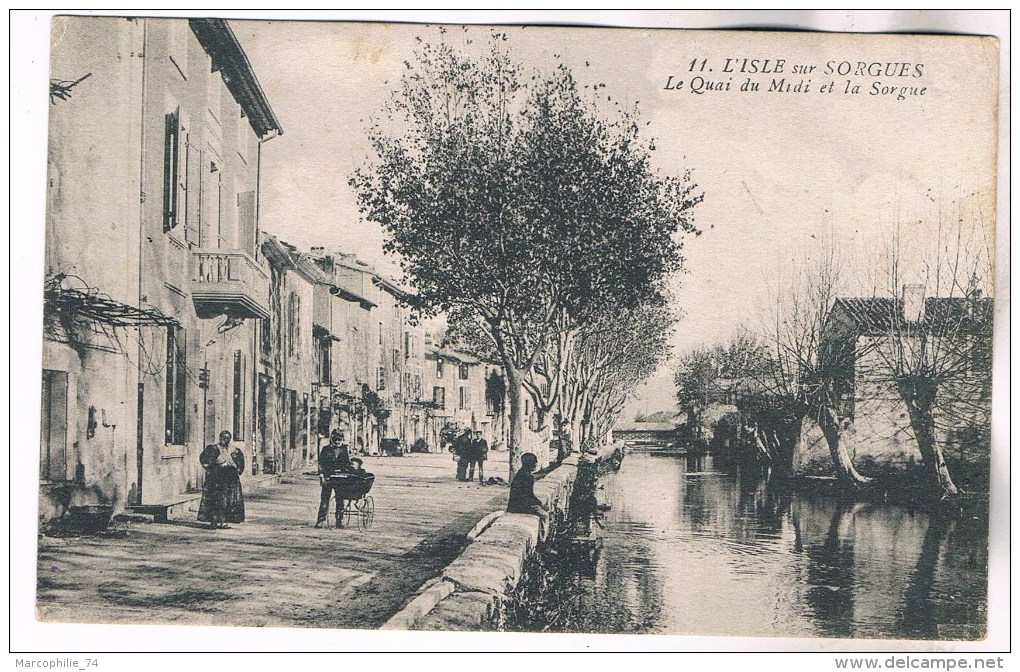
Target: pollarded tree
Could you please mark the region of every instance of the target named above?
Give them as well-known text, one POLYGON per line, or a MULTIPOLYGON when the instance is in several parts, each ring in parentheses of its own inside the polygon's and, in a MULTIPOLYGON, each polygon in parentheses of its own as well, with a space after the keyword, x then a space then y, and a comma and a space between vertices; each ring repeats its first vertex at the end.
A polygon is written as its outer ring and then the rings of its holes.
POLYGON ((840 290, 841 265, 835 247, 831 246, 812 262, 796 269, 793 281, 774 288, 774 294, 761 336, 770 349, 769 362, 759 379, 772 414, 782 421, 784 435, 775 442, 782 457, 781 471, 790 472, 793 457, 800 445, 804 420, 810 418, 818 424, 826 440, 836 475, 848 489, 860 489, 872 480, 857 471, 843 437, 844 430, 850 425, 844 409, 854 392, 852 378, 854 362, 868 354, 869 343, 855 340, 839 342, 839 348, 832 344, 829 316, 840 290))
POLYGON ((923 250, 918 264, 911 264, 905 255, 899 227, 888 251, 887 285, 890 296, 873 298, 878 326, 874 349, 876 365, 870 374, 891 384, 906 407, 910 427, 923 461, 931 490, 938 498, 950 498, 962 494, 946 461, 944 441, 961 430, 977 430, 982 437, 988 437, 991 410, 990 387, 992 367, 993 301, 989 296, 992 278, 990 243, 984 225, 967 217, 959 203, 948 213, 941 204, 929 222, 919 221, 927 243, 910 247, 923 250))
POLYGON ((484 57, 471 56, 470 40, 463 50, 422 40, 382 118, 370 129, 370 141, 378 157, 351 177, 365 218, 380 223, 388 235, 386 250, 398 254, 407 281, 414 286, 424 311, 448 313, 450 323, 471 322, 488 339, 505 372, 508 392, 511 469, 517 468, 521 444, 524 382, 552 339, 577 330, 606 306, 639 304, 667 274, 681 268, 682 233, 695 233, 690 214, 701 198, 686 172, 680 176, 661 176, 651 166, 649 145, 639 137, 635 114, 618 111, 603 112, 602 101, 582 97, 572 73, 562 65, 548 75, 522 76, 522 69, 510 56, 507 36, 496 32, 484 57))

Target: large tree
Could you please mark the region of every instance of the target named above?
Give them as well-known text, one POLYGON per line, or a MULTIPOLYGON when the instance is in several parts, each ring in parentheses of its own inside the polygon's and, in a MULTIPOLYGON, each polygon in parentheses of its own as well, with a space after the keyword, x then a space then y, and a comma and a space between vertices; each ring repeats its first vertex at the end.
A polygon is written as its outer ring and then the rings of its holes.
POLYGON ((975 431, 983 442, 990 435, 993 305, 991 297, 992 257, 990 239, 977 214, 967 213, 959 202, 949 206, 938 205, 938 210, 912 227, 918 239, 909 241, 899 225, 886 249, 886 295, 875 303, 886 310, 879 318, 886 336, 875 341, 876 371, 870 372, 889 383, 906 407, 909 426, 923 460, 930 489, 939 498, 951 498, 963 493, 952 474, 945 455, 944 440, 963 430, 975 431))
POLYGON ((674 374, 678 407, 687 414, 687 425, 697 438, 704 432, 704 415, 710 404, 727 395, 736 406, 738 396, 761 390, 759 383, 768 365, 768 353, 765 345, 749 332, 741 329, 724 344, 700 346, 682 354, 678 359, 674 374))
POLYGON ((840 347, 831 347, 828 342, 828 320, 831 309, 841 290, 841 261, 834 243, 828 242, 824 251, 794 269, 792 280, 775 285, 762 330, 762 337, 770 349, 770 362, 758 380, 772 401, 773 412, 782 416, 783 436, 774 441, 782 456, 782 471, 790 471, 794 454, 800 447, 804 420, 810 419, 817 423, 826 440, 836 475, 848 489, 860 489, 871 481, 857 470, 842 435, 850 422, 845 410, 854 393, 851 373, 855 362, 867 354, 868 343, 856 341, 841 343, 840 347))
POLYGON ((664 277, 682 266, 682 234, 695 232, 690 213, 701 197, 686 170, 678 176, 662 176, 651 167, 649 142, 640 137, 636 114, 607 105, 607 100, 583 96, 572 72, 564 66, 527 76, 510 55, 507 35, 494 33, 484 55, 467 39, 462 49, 452 48, 443 32, 435 42, 421 40, 385 113, 370 129, 370 140, 377 156, 352 177, 364 217, 381 224, 388 235, 386 250, 398 255, 407 280, 414 286, 424 311, 447 313, 451 323, 471 322, 488 341, 505 371, 509 404, 510 469, 517 468, 521 445, 524 386, 538 359, 556 338, 569 338, 606 307, 638 305, 657 293, 664 277))

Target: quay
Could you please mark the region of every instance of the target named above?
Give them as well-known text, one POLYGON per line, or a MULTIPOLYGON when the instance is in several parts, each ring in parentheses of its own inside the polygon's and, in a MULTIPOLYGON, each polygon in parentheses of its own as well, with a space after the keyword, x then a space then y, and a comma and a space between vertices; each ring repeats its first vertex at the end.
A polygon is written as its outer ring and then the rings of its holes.
MULTIPOLYGON (((370 530, 314 528, 320 490, 317 477, 309 473, 285 474, 279 481, 245 493, 246 521, 225 530, 209 530, 192 515, 164 523, 127 523, 127 534, 39 538, 37 589, 37 619, 58 622, 350 628, 379 628, 400 611, 423 585, 441 575, 469 544, 467 535, 481 518, 506 506, 508 487, 455 481, 455 464, 448 453, 367 458, 366 467, 377 475, 374 488, 375 520, 370 530)), ((507 478, 506 452, 490 452, 485 475, 507 478)))

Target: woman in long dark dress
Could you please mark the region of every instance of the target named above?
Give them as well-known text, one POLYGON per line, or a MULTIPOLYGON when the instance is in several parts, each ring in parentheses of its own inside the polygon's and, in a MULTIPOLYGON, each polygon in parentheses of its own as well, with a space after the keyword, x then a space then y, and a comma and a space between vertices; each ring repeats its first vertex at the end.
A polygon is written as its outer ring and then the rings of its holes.
POLYGON ((200 463, 205 469, 205 478, 198 516, 199 521, 209 523, 212 529, 227 527, 227 523, 239 523, 245 521, 245 513, 243 497, 239 475, 244 470, 244 453, 236 449, 232 455, 229 449, 232 436, 228 430, 220 433, 219 443, 207 446, 200 455, 200 463))

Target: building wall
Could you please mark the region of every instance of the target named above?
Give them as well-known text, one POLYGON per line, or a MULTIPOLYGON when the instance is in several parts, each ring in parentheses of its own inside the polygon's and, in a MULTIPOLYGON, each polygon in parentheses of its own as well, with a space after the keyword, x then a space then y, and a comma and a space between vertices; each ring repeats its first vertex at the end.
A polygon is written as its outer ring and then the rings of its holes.
MULTIPOLYGON (((889 376, 887 362, 892 359, 890 338, 865 336, 858 339, 857 350, 860 355, 855 363, 854 378, 855 386, 852 421, 841 437, 857 467, 866 475, 880 471, 918 468, 923 462, 911 429, 907 409, 889 376)), ((966 444, 960 438, 967 427, 980 427, 987 423, 987 414, 990 410, 990 397, 981 395, 977 378, 980 374, 974 371, 969 378, 942 385, 934 411, 937 442, 943 447, 954 471, 961 470, 969 478, 987 478, 988 446, 966 444)), ((831 469, 831 460, 827 444, 817 423, 809 419, 804 425, 802 449, 795 457, 795 470, 802 472, 824 472, 831 469)))
POLYGON ((485 377, 486 365, 470 357, 466 362, 432 348, 427 350, 423 361, 424 371, 422 393, 429 400, 435 400, 435 388, 443 388, 445 397, 444 408, 430 411, 426 439, 431 447, 441 448, 440 434, 446 423, 453 423, 462 428, 469 427, 474 430, 482 431, 484 438, 491 444, 494 438, 493 418, 487 413, 485 397, 485 377), (466 368, 467 378, 461 378, 461 364, 466 368), (442 376, 438 375, 438 364, 442 360, 442 376), (463 389, 465 403, 461 405, 461 389, 463 389))
MULTIPOLYGON (((55 16, 52 23, 51 78, 68 82, 90 75, 72 90, 72 97, 50 106, 45 259, 46 278, 66 274, 65 286, 99 292, 125 305, 138 305, 139 215, 142 69, 143 21, 128 19, 73 19, 55 16), (116 96, 107 95, 111 89, 122 93, 116 96)), ((58 516, 66 506, 97 503, 121 505, 128 499, 133 482, 135 391, 139 374, 133 352, 138 343, 138 328, 109 330, 110 335, 92 334, 72 348, 65 334, 52 332, 44 335, 42 367, 61 389, 49 401, 61 406, 42 421, 41 478, 40 516, 58 516), (46 447, 52 441, 53 459, 47 464, 46 447)))
POLYGON ((268 354, 268 365, 264 368, 269 381, 266 403, 266 422, 264 455, 272 458, 272 468, 279 470, 302 469, 315 461, 317 446, 312 411, 318 403, 315 341, 313 337, 314 309, 314 283, 290 268, 272 267, 270 330, 263 337, 269 336, 269 342, 264 347, 268 354))
MULTIPOLYGON (((252 380, 257 353, 255 319, 223 332, 226 317, 198 318, 190 292, 190 282, 195 273, 194 250, 240 250, 255 257, 255 212, 244 222, 239 214, 239 195, 257 192, 257 140, 219 72, 213 72, 211 60, 185 20, 146 19, 143 173, 141 288, 142 302, 178 319, 185 330, 188 344, 188 369, 185 395, 189 411, 185 443, 167 442, 165 423, 166 378, 162 370, 143 375, 144 397, 145 503, 167 501, 187 490, 200 489, 203 474, 197 459, 204 445, 213 442, 220 431, 234 428, 234 363, 236 351, 241 351, 245 380, 252 380), (186 178, 187 188, 181 196, 179 224, 164 233, 164 191, 167 115, 177 113, 181 128, 181 175, 186 178), (203 389, 195 372, 205 367, 209 372, 209 388, 203 389)), ((244 438, 235 441, 248 456, 252 455, 254 425, 251 410, 254 385, 245 385, 238 421, 244 438)), ((158 334, 152 344, 154 352, 166 352, 165 334, 158 334)))
POLYGON ((199 319, 190 291, 196 250, 240 250, 254 257, 257 222, 258 139, 186 20, 58 17, 53 20, 52 78, 71 81, 89 73, 68 100, 57 101, 51 108, 46 275, 66 274, 73 285, 92 288, 127 306, 156 311, 179 322, 181 396, 179 430, 166 434, 169 327, 108 328, 83 350, 49 338, 44 348, 43 369, 67 375, 67 472, 79 485, 50 496, 44 486, 45 516, 77 497, 123 505, 133 503, 167 503, 201 487, 202 471, 197 461, 200 450, 222 429, 240 428, 238 444, 250 455, 253 437, 257 319, 227 324, 225 316, 199 319), (178 218, 170 231, 164 231, 165 161, 170 117, 179 140, 178 218), (235 361, 241 361, 241 380, 235 385, 235 361), (201 381, 207 369, 209 385, 201 381))

